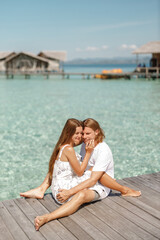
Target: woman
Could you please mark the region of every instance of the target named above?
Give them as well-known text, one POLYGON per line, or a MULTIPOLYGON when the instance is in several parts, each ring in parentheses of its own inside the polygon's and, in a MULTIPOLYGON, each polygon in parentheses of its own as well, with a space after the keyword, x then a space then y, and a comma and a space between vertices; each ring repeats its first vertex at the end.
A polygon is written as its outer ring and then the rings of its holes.
MULTIPOLYGON (((87 179, 84 183, 90 181, 91 171, 88 171, 82 176, 86 167, 92 151, 94 146, 93 145, 93 139, 95 146, 99 144, 99 140, 98 139, 103 140, 104 136, 100 130, 90 127, 93 132, 94 137, 90 138, 90 141, 86 142, 86 153, 81 166, 76 156, 73 147, 81 143, 82 129, 82 123, 75 119, 69 119, 66 123, 63 130, 61 135, 56 145, 50 160, 49 167, 49 171, 44 181, 41 186, 35 189, 29 191, 25 193, 20 194, 21 196, 28 197, 43 198, 45 190, 51 185, 52 192, 55 199, 60 202, 65 202, 59 198, 57 200, 57 193, 59 189, 63 187, 64 188, 69 189, 72 188, 73 190, 78 183, 87 179), (74 173, 82 177, 78 178, 74 173), (64 176, 63 183, 61 183, 64 176)), ((98 183, 94 182, 90 188, 86 187, 81 189, 88 188, 75 194, 70 201, 69 201, 53 212, 42 216, 38 216, 35 220, 35 225, 36 231, 45 223, 54 219, 70 215, 74 212, 84 203, 97 200, 103 198, 103 188, 98 183)), ((120 185, 107 175, 102 173, 101 178, 104 185, 108 187, 108 182, 115 189, 125 193, 129 189, 125 187, 120 185), (102 176, 105 175, 105 177, 102 176)), ((130 189, 130 194, 131 196, 131 191, 135 191, 130 189)))
POLYGON ((75 152, 73 147, 79 145, 82 140, 82 122, 76 119, 68 119, 64 127, 50 159, 49 166, 49 170, 47 175, 43 183, 37 188, 24 193, 20 193, 20 196, 26 197, 39 198, 43 198, 45 191, 51 186, 52 193, 55 200, 59 203, 56 197, 58 190, 62 188, 69 189, 77 185, 81 182, 89 178, 88 174, 83 175, 88 163, 89 158, 94 146, 93 145, 92 141, 86 145, 86 153, 84 159, 80 164, 81 156, 75 152))

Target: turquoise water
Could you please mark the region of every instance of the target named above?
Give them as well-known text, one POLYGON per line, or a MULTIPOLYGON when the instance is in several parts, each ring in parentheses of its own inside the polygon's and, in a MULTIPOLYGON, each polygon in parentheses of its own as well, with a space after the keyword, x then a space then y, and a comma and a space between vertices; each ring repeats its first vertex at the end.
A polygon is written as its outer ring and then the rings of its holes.
POLYGON ((63 79, 55 77, 47 80, 42 77, 36 77, 26 80, 21 77, 16 78, 12 80, 7 80, 1 77, 0 82, 0 185, 1 191, 0 200, 19 197, 19 192, 25 191, 36 186, 42 182, 47 172, 49 159, 56 141, 67 118, 72 117, 82 119, 89 117, 95 118, 100 123, 106 134, 106 141, 112 150, 115 164, 115 176, 117 179, 136 175, 155 172, 160 170, 160 149, 159 145, 160 139, 160 81, 135 80, 117 80, 107 81, 96 79, 85 80, 79 79, 63 79))

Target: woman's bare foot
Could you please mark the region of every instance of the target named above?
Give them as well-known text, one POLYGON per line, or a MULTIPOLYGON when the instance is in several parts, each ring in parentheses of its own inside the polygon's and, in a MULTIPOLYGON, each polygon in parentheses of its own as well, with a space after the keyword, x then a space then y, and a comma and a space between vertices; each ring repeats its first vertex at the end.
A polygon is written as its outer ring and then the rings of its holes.
POLYGON ((44 216, 37 216, 34 221, 36 231, 37 230, 38 231, 41 226, 48 222, 47 217, 47 215, 42 215, 44 216))
POLYGON ((137 191, 132 189, 128 187, 124 187, 124 191, 122 192, 121 193, 122 196, 126 196, 137 197, 141 196, 141 191, 137 191))
POLYGON ((20 195, 21 197, 32 198, 42 199, 44 197, 44 193, 41 187, 37 187, 37 188, 29 190, 29 191, 22 193, 20 193, 20 195))

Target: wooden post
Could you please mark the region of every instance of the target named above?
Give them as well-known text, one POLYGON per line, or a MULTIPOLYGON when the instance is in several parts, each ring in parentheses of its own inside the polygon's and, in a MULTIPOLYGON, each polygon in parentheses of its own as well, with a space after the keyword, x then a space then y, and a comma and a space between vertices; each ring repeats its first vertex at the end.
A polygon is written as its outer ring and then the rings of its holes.
POLYGON ((146 78, 148 78, 148 68, 144 69, 146 70, 146 78))
POLYGON ((82 78, 85 79, 85 74, 82 74, 82 78))
POLYGON ((158 80, 159 76, 159 68, 157 66, 156 71, 156 75, 158 76, 156 76, 158 80))
POLYGON ((138 66, 138 54, 136 54, 136 66, 138 66))

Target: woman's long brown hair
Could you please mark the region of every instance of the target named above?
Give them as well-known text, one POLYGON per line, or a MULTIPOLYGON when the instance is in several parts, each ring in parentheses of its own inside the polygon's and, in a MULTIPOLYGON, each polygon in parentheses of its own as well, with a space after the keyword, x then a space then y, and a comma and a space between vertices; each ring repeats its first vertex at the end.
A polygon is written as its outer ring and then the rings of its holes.
POLYGON ((76 119, 72 118, 70 119, 68 119, 65 124, 58 141, 54 149, 49 162, 49 168, 48 172, 49 176, 49 183, 50 185, 52 180, 52 176, 54 165, 54 163, 56 159, 59 152, 61 146, 70 143, 72 137, 76 131, 76 128, 80 126, 82 126, 82 122, 76 119))
POLYGON ((103 140, 105 137, 105 135, 103 129, 102 129, 97 121, 91 118, 87 118, 89 119, 85 119, 83 122, 83 128, 88 127, 95 131, 98 130, 98 133, 95 139, 97 143, 97 144, 101 142, 103 142, 103 140))

